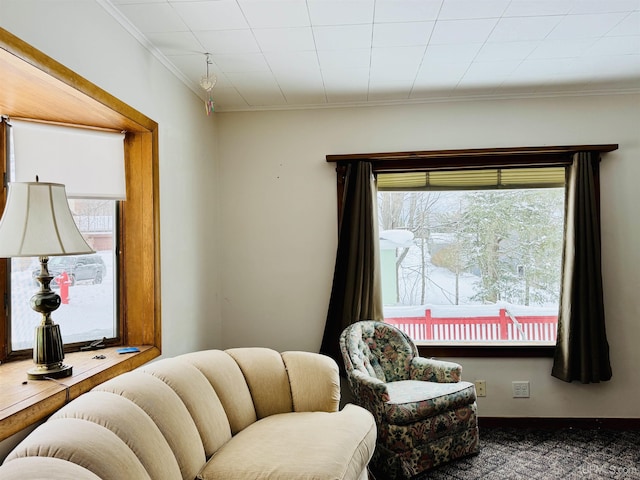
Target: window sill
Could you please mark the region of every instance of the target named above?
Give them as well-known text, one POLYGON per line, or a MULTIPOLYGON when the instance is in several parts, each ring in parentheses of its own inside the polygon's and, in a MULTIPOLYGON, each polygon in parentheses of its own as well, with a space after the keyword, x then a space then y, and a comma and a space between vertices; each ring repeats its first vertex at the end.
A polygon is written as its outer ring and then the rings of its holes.
POLYGON ((115 347, 91 351, 69 353, 65 355, 65 363, 73 365, 73 376, 57 380, 27 380, 26 371, 33 366, 32 360, 17 361, 0 365, 0 440, 3 440, 27 427, 44 419, 73 399, 97 385, 120 374, 134 369, 160 355, 160 350, 152 346, 140 346, 140 352, 132 354, 118 354, 115 347), (106 359, 93 359, 97 355, 104 355, 106 359))
POLYGON ((555 345, 550 346, 532 345, 493 345, 489 346, 471 345, 444 345, 418 344, 417 346, 420 355, 424 357, 463 357, 506 358, 554 357, 555 345))

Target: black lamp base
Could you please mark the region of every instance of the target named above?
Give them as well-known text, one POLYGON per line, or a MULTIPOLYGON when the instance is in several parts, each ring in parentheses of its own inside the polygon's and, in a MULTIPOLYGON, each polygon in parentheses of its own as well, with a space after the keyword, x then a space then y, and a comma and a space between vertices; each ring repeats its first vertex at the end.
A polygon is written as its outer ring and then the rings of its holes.
POLYGON ((72 370, 73 366, 62 364, 55 367, 40 366, 36 366, 32 368, 27 371, 27 375, 28 379, 35 380, 41 380, 51 378, 55 379, 68 377, 72 375, 72 370))
POLYGON ((40 289, 30 300, 31 307, 37 312, 42 313, 42 322, 35 330, 35 338, 33 350, 33 359, 35 366, 27 371, 28 379, 40 380, 48 378, 64 378, 72 375, 72 367, 64 364, 64 346, 59 325, 55 324, 51 318, 51 313, 57 309, 61 302, 60 296, 50 289, 50 283, 53 277, 48 272, 48 257, 40 257, 41 271, 37 278, 41 285, 40 289))

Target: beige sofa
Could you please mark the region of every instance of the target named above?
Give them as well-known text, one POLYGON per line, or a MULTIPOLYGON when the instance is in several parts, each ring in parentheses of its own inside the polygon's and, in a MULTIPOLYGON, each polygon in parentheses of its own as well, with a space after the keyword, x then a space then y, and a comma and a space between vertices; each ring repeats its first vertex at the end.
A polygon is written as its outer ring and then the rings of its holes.
POLYGON ((336 363, 326 356, 305 352, 278 352, 263 348, 241 348, 223 351, 215 350, 197 352, 155 362, 107 381, 69 403, 32 432, 11 452, 0 468, 0 479, 95 480, 172 480, 185 479, 249 480, 253 479, 286 480, 363 480, 367 478, 366 467, 375 449, 376 431, 374 419, 365 409, 349 404, 338 412, 340 390, 336 363))

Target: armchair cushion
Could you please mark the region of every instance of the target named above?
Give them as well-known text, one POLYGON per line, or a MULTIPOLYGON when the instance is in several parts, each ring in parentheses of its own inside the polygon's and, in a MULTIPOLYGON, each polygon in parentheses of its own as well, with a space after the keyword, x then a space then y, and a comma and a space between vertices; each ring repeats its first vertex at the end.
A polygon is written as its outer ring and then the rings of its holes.
POLYGON ((386 421, 395 425, 403 425, 413 423, 441 413, 456 409, 470 404, 475 401, 475 388, 473 384, 468 382, 444 383, 439 383, 410 380, 386 383, 389 399, 385 404, 385 413, 386 421))

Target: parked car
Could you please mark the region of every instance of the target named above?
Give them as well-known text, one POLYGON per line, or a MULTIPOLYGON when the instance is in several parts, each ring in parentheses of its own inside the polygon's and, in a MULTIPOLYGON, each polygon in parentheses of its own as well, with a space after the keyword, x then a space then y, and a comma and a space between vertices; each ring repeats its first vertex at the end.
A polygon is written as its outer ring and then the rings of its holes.
MULTIPOLYGON (((90 255, 66 256, 54 256, 49 258, 48 267, 50 273, 55 279, 51 283, 51 288, 58 288, 55 278, 63 272, 66 272, 69 277, 70 285, 74 285, 79 281, 89 281, 94 284, 101 284, 107 269, 101 256, 97 254, 88 254, 90 255)), ((33 269, 32 276, 37 285, 40 285, 36 278, 40 273, 40 268, 33 269)))

